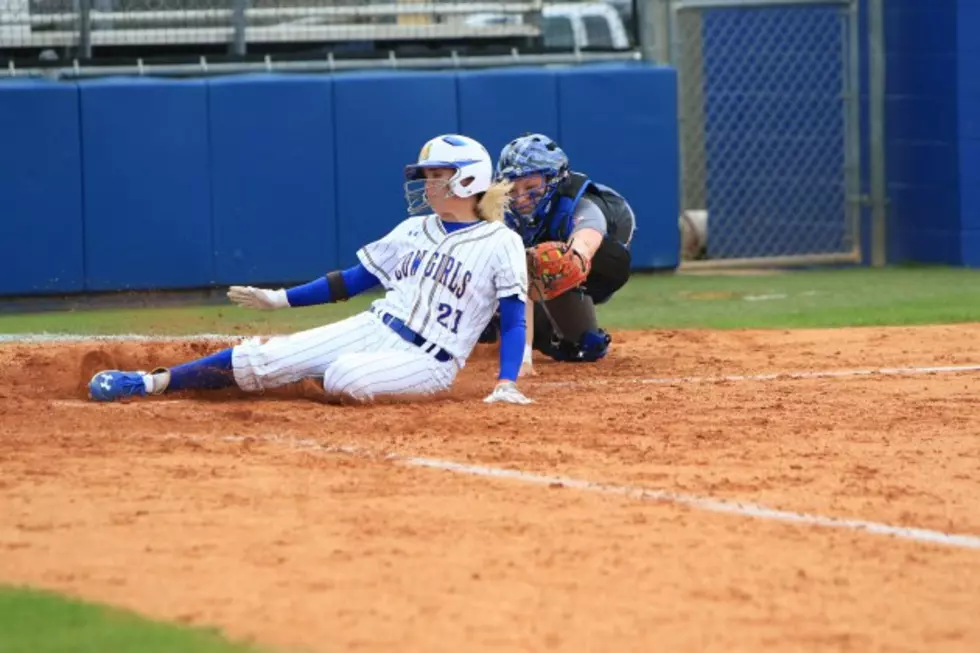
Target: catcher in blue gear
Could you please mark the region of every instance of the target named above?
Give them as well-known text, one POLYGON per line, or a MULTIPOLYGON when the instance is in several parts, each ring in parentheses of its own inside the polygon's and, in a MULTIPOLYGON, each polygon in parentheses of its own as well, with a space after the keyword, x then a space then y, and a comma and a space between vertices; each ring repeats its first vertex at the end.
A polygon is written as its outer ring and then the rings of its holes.
MULTIPOLYGON (((570 170, 567 156, 554 140, 542 134, 526 134, 507 144, 501 151, 496 170, 497 179, 513 182, 510 209, 506 217, 507 224, 521 236, 526 248, 533 283, 533 269, 540 261, 535 257, 540 251, 546 265, 560 255, 579 262, 581 269, 568 290, 560 284, 558 289, 543 293, 544 299, 528 303, 528 332, 531 341, 525 351, 523 373, 531 373, 531 350, 537 350, 557 361, 590 362, 599 360, 607 354, 612 337, 597 324, 596 305, 606 303, 630 279, 631 263, 630 243, 635 229, 635 216, 628 202, 613 189, 591 180, 587 175, 570 170)), ((496 321, 491 321, 481 338, 481 342, 495 342, 497 329, 496 321)), ((569 261, 567 269, 574 269, 569 261)))

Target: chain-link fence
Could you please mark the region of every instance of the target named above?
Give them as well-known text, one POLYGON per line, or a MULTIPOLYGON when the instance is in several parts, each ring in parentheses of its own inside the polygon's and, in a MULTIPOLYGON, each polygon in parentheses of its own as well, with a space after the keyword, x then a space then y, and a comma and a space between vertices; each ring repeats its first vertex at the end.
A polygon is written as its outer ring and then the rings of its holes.
POLYGON ((764 263, 853 261, 859 257, 859 106, 857 72, 857 0, 741 0, 674 0, 670 8, 671 60, 678 70, 682 184, 682 230, 702 236, 689 255, 700 260, 696 265, 756 265, 764 263))
POLYGON ((448 44, 461 51, 482 47, 533 52, 628 51, 636 46, 634 0, 585 1, 515 0, 0 0, 0 56, 11 58, 80 60, 84 63, 115 58, 151 58, 158 55, 233 56, 276 54, 312 57, 326 49, 340 53, 420 55, 448 44))

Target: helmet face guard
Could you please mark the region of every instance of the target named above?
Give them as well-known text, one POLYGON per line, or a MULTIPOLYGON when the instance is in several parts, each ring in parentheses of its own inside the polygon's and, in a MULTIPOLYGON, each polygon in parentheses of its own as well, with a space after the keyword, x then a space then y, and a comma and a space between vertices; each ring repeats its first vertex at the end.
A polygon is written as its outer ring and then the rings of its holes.
POLYGON ((512 197, 512 219, 533 228, 546 214, 558 186, 568 173, 568 158, 554 140, 540 134, 526 134, 508 143, 502 150, 497 165, 496 174, 498 178, 514 181, 534 175, 542 175, 545 184, 521 194, 512 197), (514 208, 518 205, 524 205, 521 209, 514 208))
MULTIPOLYGON (((438 167, 436 166, 425 166, 419 168, 418 176, 407 180, 404 184, 404 192, 409 214, 418 214, 431 210, 431 201, 430 194, 434 192, 442 192, 444 198, 454 197, 452 185, 461 175, 458 168, 452 178, 440 180, 429 180, 424 177, 424 167, 438 167)), ((441 168, 450 166, 437 166, 441 168)))

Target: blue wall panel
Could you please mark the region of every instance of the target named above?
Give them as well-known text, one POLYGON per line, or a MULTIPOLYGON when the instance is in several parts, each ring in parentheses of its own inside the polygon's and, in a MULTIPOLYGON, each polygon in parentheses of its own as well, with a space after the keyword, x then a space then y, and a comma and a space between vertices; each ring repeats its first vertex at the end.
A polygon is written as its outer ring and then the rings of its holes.
POLYGON ((922 84, 891 94, 886 99, 886 107, 892 119, 886 123, 889 138, 894 142, 913 145, 930 144, 954 144, 957 125, 957 117, 958 111, 955 92, 948 92, 937 87, 946 84, 945 75, 936 75, 934 84, 922 84))
POLYGON ((253 75, 215 79, 209 82, 210 104, 209 129, 212 167, 215 273, 217 283, 227 284, 299 281, 315 278, 337 267, 333 103, 333 82, 329 76, 301 76, 253 75))
POLYGON ((83 288, 84 268, 81 169, 77 88, 73 85, 15 81, 0 83, 0 230, 0 295, 29 294, 78 291, 83 288))
MULTIPOLYGON (((957 187, 960 171, 957 159, 957 148, 955 143, 924 139, 919 141, 909 140, 897 140, 891 144, 889 151, 891 163, 895 165, 895 178, 905 181, 907 186, 935 189, 946 189, 945 195, 956 194, 949 191, 957 187)), ((958 225, 956 215, 943 217, 945 225, 953 229, 958 225)))
POLYGON ((336 179, 338 232, 337 236, 339 265, 343 268, 356 263, 356 250, 366 243, 380 238, 407 216, 407 205, 403 196, 404 166, 416 161, 424 143, 438 134, 459 132, 455 75, 451 73, 424 73, 405 72, 397 74, 365 73, 340 76, 335 79, 336 179))
POLYGON ((178 288, 204 286, 213 281, 209 152, 208 148, 207 87, 204 81, 174 81, 139 79, 116 79, 80 83, 86 224, 85 234, 87 290, 178 288))
POLYGON ((569 156, 571 168, 615 189, 629 201, 636 215, 637 225, 633 245, 633 268, 652 269, 668 269, 676 267, 679 261, 679 161, 676 104, 676 74, 674 69, 645 66, 615 65, 564 69, 559 74, 559 96, 560 144, 569 156))
POLYGON ((521 68, 463 72, 458 73, 459 128, 461 132, 478 140, 485 145, 496 162, 502 148, 510 141, 526 132, 543 133, 562 143, 558 117, 558 82, 555 70, 542 68, 521 68))
POLYGON ((980 231, 980 137, 975 138, 960 138, 958 152, 959 170, 963 184, 961 195, 960 218, 960 227, 965 231, 980 231))
POLYGON ((887 193, 890 201, 888 212, 888 257, 891 262, 959 263, 960 216, 959 201, 960 178, 957 145, 956 10, 952 3, 927 7, 915 0, 895 0, 885 5, 887 71, 885 112, 887 193))
POLYGON ((937 193, 934 188, 910 185, 896 185, 889 189, 890 204, 889 225, 898 241, 890 254, 893 262, 915 262, 937 264, 958 264, 960 260, 958 246, 960 233, 959 224, 959 197, 951 193, 937 193))
POLYGON ((709 256, 730 258, 807 254, 845 251, 849 234, 846 226, 845 163, 841 154, 845 141, 845 108, 841 95, 844 69, 840 55, 845 36, 837 6, 706 10, 702 24, 706 137, 706 202, 710 217, 709 256), (760 44, 760 34, 768 35, 760 44))
MULTIPOLYGON (((960 260, 965 266, 980 267, 980 138, 961 138, 959 145, 959 159, 962 182, 959 206, 960 212, 960 260)), ((980 101, 974 100, 976 110, 980 110, 980 101)))
POLYGON ((977 72, 980 61, 980 43, 977 39, 977 33, 980 28, 980 4, 975 0, 958 0, 957 37, 958 59, 956 68, 958 85, 959 150, 961 231, 961 257, 963 263, 972 267, 980 267, 980 76, 977 72))

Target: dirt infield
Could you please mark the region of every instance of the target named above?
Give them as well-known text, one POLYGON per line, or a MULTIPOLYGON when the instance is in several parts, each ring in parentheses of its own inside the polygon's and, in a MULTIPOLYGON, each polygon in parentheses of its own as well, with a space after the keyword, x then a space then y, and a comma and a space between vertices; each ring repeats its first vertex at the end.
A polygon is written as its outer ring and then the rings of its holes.
POLYGON ((980 365, 980 325, 942 327, 803 331, 615 333, 614 354, 594 367, 538 363, 539 374, 524 385, 538 403, 533 408, 482 405, 496 369, 493 350, 480 349, 450 395, 418 403, 340 406, 323 402, 315 384, 258 397, 227 393, 209 398, 178 396, 108 405, 87 403, 83 384, 99 366, 151 368, 208 353, 221 343, 129 343, 7 344, 0 351, 0 582, 26 582, 124 606, 155 617, 220 626, 232 635, 295 651, 977 651, 980 643, 980 549, 702 510, 699 506, 407 466, 386 453, 751 502, 798 513, 980 536, 980 370, 861 375, 857 369, 980 365), (759 379, 754 374, 843 371, 840 375, 759 379))

